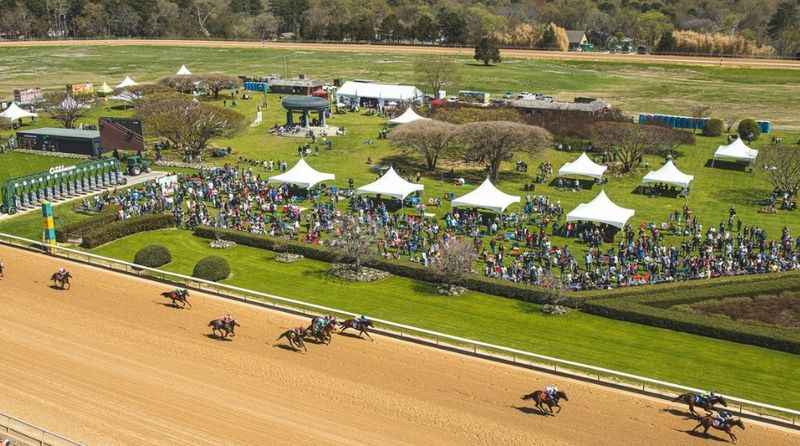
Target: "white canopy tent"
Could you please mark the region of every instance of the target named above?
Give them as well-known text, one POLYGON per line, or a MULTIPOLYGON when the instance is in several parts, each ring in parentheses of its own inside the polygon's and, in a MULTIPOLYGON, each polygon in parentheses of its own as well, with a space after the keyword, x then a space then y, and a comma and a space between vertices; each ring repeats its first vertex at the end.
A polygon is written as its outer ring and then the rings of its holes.
POLYGON ((335 175, 333 174, 319 172, 308 165, 302 157, 292 168, 282 174, 270 177, 269 182, 293 185, 308 189, 324 181, 330 181, 335 179, 335 175))
POLYGON ((390 124, 402 125, 420 120, 430 120, 430 118, 423 117, 418 115, 410 106, 405 112, 398 116, 394 118, 389 120, 390 124))
POLYGON ((612 202, 607 196, 603 190, 591 202, 579 204, 576 208, 567 214, 567 222, 580 221, 602 223, 622 229, 629 219, 635 214, 634 210, 621 207, 612 202))
POLYGON ((126 77, 121 83, 116 86, 117 89, 124 88, 137 85, 137 84, 130 76, 126 76, 126 77))
POLYGON ((754 162, 758 155, 758 150, 752 149, 745 144, 739 137, 734 141, 727 145, 720 145, 715 152, 714 156, 714 160, 741 161, 754 162))
POLYGON ((583 152, 575 161, 566 163, 559 169, 558 176, 561 177, 572 177, 576 176, 593 178, 597 179, 601 179, 607 169, 607 166, 598 164, 593 161, 583 152))
POLYGON ((374 83, 347 81, 336 92, 336 96, 337 102, 351 102, 355 100, 366 99, 373 99, 378 101, 380 105, 390 102, 409 102, 421 100, 424 95, 419 89, 414 86, 402 85, 380 84, 374 83))
POLYGON ((113 92, 113 90, 105 81, 96 91, 97 93, 101 95, 105 95, 109 94, 113 92))
POLYGON ((0 117, 7 119, 13 122, 21 119, 30 117, 31 118, 36 117, 39 115, 20 108, 16 103, 12 103, 7 109, 0 113, 0 117))
POLYGON ((656 171, 650 171, 643 179, 643 183, 653 183, 668 184, 678 186, 687 189, 694 178, 694 176, 683 173, 675 166, 672 160, 669 160, 666 164, 656 171))
POLYGON ((399 176, 391 166, 379 179, 371 183, 357 189, 357 194, 370 194, 386 196, 403 200, 409 195, 415 192, 424 190, 424 185, 412 183, 399 176))
POLYGON ((192 75, 192 74, 186 66, 187 65, 181 65, 180 69, 176 72, 176 75, 179 76, 187 76, 192 75))
POLYGON ((464 195, 453 200, 450 205, 454 208, 474 208, 487 210, 498 213, 502 213, 509 206, 520 201, 520 197, 504 193, 495 187, 488 177, 479 187, 464 195))

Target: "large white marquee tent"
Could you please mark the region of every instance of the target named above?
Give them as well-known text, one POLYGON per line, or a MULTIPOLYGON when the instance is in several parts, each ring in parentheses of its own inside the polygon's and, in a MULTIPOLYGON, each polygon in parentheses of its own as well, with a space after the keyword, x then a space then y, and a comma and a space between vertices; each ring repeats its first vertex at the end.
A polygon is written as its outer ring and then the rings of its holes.
POLYGON ((125 76, 127 77, 120 83, 116 86, 117 89, 130 87, 138 84, 129 76, 125 76))
POLYGON ((591 202, 579 204, 576 208, 567 214, 567 222, 578 221, 601 223, 613 226, 622 229, 629 219, 635 214, 634 210, 620 207, 611 201, 607 196, 603 190, 591 202))
POLYGON ((16 103, 12 103, 7 109, 0 113, 0 117, 7 119, 13 122, 28 117, 32 118, 38 116, 38 114, 27 111, 19 107, 16 103))
POLYGON ((418 115, 410 106, 404 113, 394 118, 389 120, 390 124, 400 125, 410 123, 421 120, 430 120, 430 118, 423 117, 418 115))
POLYGON ((487 210, 498 213, 502 213, 506 208, 512 204, 520 201, 520 197, 504 193, 495 187, 488 177, 479 187, 464 195, 453 200, 450 205, 454 208, 474 208, 487 210))
POLYGON ((391 166, 379 179, 374 182, 358 188, 356 193, 363 194, 371 194, 391 197, 402 200, 412 193, 424 190, 424 185, 412 183, 399 176, 391 166))
POLYGON ((643 183, 669 184, 681 187, 685 189, 688 188, 695 176, 683 173, 675 166, 672 160, 669 160, 666 164, 656 171, 650 171, 643 179, 643 183))
POLYGON ((758 150, 752 149, 745 144, 739 137, 734 141, 727 145, 720 145, 715 152, 714 157, 715 160, 739 161, 754 162, 758 155, 758 150))
POLYGON ((336 176, 333 174, 320 172, 309 166, 302 157, 292 168, 280 175, 270 177, 269 182, 285 184, 289 184, 308 189, 322 182, 334 180, 336 176))
POLYGON ((576 176, 593 178, 597 179, 601 179, 607 169, 607 166, 598 164, 593 161, 583 152, 575 161, 566 163, 559 169, 558 176, 561 177, 572 177, 576 176))
POLYGON ((179 76, 187 76, 192 75, 192 74, 186 66, 187 65, 181 65, 180 69, 176 72, 176 75, 179 76))
POLYGON ((382 84, 363 82, 347 81, 336 92, 336 97, 338 102, 348 102, 357 101, 361 99, 370 99, 377 100, 382 107, 387 102, 414 102, 422 99, 424 95, 416 86, 400 85, 382 84))

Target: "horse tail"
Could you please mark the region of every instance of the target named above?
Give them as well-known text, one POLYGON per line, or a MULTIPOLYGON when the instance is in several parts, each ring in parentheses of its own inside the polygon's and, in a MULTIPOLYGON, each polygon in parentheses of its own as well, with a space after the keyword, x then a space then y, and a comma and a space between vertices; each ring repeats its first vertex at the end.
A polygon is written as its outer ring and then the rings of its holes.
POLYGON ((692 396, 693 395, 689 393, 685 393, 678 396, 671 401, 676 402, 688 402, 689 400, 692 396))

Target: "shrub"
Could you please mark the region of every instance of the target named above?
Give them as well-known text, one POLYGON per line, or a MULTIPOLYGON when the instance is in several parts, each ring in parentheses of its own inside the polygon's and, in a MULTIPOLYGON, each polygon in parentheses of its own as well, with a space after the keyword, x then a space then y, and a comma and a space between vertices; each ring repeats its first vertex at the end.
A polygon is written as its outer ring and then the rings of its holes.
POLYGON ((758 125, 754 119, 744 119, 738 124, 737 132, 741 138, 750 141, 756 140, 760 135, 760 129, 758 125))
POLYGON ((227 260, 219 256, 209 256, 200 260, 195 266, 192 273, 193 277, 215 282, 226 279, 230 274, 230 266, 227 260))
POLYGON ((144 266, 155 268, 165 265, 171 262, 172 260, 170 251, 165 247, 161 245, 157 245, 148 245, 138 251, 135 256, 134 263, 144 266))
POLYGON ((75 223, 65 225, 56 229, 56 240, 60 243, 64 243, 73 238, 81 238, 84 234, 100 228, 104 227, 117 221, 117 216, 114 209, 110 208, 108 210, 96 215, 75 223))
POLYGON ((84 234, 81 247, 90 249, 120 238, 137 233, 147 231, 168 228, 174 226, 175 220, 171 215, 163 214, 147 215, 133 218, 101 226, 89 231, 84 234))
POLYGON ((714 118, 709 120, 703 130, 703 135, 709 137, 716 137, 721 136, 724 130, 724 122, 719 119, 714 118))

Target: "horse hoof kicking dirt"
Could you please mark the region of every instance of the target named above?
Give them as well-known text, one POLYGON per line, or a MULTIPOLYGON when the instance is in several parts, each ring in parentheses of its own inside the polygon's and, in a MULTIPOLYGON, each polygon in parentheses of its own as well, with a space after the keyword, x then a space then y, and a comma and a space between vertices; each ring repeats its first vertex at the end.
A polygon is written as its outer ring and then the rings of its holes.
POLYGON ((307 352, 307 348, 304 340, 305 330, 302 326, 298 328, 288 330, 281 334, 276 340, 277 341, 283 338, 287 339, 290 345, 295 351, 299 351, 301 348, 307 352))

